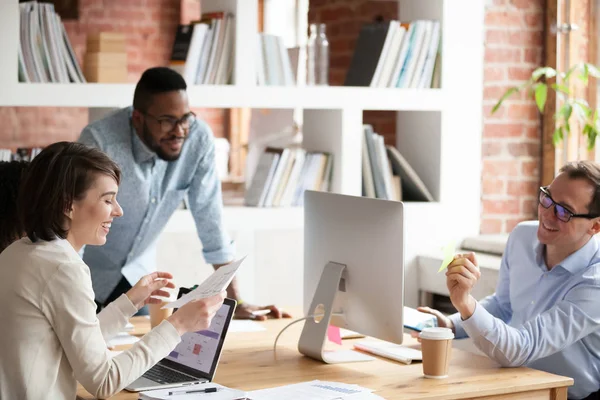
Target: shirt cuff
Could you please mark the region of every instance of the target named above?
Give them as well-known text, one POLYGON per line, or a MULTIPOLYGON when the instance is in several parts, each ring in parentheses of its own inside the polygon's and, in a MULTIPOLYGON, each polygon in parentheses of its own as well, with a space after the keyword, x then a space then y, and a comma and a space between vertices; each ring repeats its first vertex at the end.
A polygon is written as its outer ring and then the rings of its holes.
POLYGON ((135 307, 126 294, 123 294, 110 304, 114 304, 114 307, 127 319, 133 316, 139 310, 135 307))
POLYGON ((467 334, 463 328, 463 322, 461 318, 460 313, 456 313, 451 315, 450 314, 449 318, 452 322, 454 326, 455 332, 454 332, 456 340, 457 339, 466 338, 467 334))
POLYGON ((165 343, 167 348, 172 349, 182 340, 176 328, 167 320, 163 320, 158 326, 154 328, 151 332, 155 332, 163 339, 165 343))
POLYGON ((472 316, 466 320, 462 321, 462 326, 466 333, 468 334, 470 338, 474 339, 478 337, 487 337, 488 334, 493 331, 494 327, 494 317, 482 306, 476 301, 476 307, 474 312, 472 316))
POLYGON ((236 250, 234 241, 230 241, 229 243, 217 250, 212 251, 208 252, 204 251, 203 253, 205 261, 210 264, 225 264, 230 262, 235 259, 236 250))

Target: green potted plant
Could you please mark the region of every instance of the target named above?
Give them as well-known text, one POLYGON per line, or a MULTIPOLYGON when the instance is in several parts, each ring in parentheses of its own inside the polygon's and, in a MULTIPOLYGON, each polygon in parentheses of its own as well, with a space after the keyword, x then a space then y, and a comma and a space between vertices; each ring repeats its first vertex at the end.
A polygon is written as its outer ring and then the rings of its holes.
POLYGON ((573 96, 569 88, 572 79, 579 79, 587 87, 590 77, 600 78, 600 69, 594 65, 587 63, 579 63, 570 68, 567 72, 559 72, 550 67, 540 67, 533 71, 530 78, 521 85, 509 88, 498 101, 493 108, 491 114, 495 113, 506 99, 516 93, 527 91, 528 95, 533 97, 540 112, 544 112, 549 90, 554 90, 557 98, 561 100, 560 105, 553 117, 556 122, 553 137, 553 141, 555 145, 571 132, 571 122, 574 118, 578 119, 583 127, 582 134, 587 138, 588 150, 593 148, 600 129, 598 109, 592 109, 586 99, 573 96))

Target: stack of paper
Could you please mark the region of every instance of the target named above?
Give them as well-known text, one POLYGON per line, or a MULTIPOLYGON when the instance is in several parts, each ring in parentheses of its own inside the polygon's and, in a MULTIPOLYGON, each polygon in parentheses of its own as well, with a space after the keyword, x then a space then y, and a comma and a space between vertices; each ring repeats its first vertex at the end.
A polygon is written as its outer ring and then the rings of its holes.
POLYGON ((372 394, 373 390, 352 384, 315 380, 307 382, 260 390, 248 392, 248 397, 253 400, 278 400, 282 399, 291 400, 303 400, 307 399, 316 400, 337 400, 341 399, 362 400, 371 400, 381 398, 372 394))

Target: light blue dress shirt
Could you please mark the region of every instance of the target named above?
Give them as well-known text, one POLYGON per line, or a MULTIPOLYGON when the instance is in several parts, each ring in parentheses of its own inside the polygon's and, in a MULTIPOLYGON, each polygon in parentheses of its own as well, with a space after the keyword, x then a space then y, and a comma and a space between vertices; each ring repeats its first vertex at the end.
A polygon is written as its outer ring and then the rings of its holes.
POLYGON ((124 275, 132 286, 143 276, 156 270, 154 244, 167 222, 186 196, 203 246, 203 255, 207 263, 220 264, 232 261, 235 255, 234 244, 223 230, 222 221, 222 199, 220 182, 216 171, 214 137, 206 122, 197 121, 193 124, 178 160, 169 162, 162 160, 146 147, 135 132, 131 123, 132 107, 126 107, 88 125, 82 132, 79 142, 101 149, 121 167, 122 177, 117 198, 125 214, 114 220, 105 246, 86 246, 83 259, 90 268, 97 301, 103 303, 124 275))
POLYGON ((456 338, 469 336, 477 347, 491 358, 503 366, 525 366, 573 378, 575 384, 567 390, 570 399, 581 399, 600 389, 600 255, 598 239, 594 236, 580 249, 549 271, 544 261, 543 246, 537 239, 538 221, 520 223, 510 235, 502 260, 496 293, 478 302, 474 314, 463 322, 459 314, 453 314, 451 318, 456 328, 456 338))

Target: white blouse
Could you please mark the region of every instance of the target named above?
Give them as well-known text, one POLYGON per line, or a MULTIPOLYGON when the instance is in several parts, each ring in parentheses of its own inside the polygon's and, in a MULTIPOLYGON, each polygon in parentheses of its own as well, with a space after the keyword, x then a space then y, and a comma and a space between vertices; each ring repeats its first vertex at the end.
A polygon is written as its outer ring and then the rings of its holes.
POLYGON ((96 398, 105 398, 114 395, 167 355, 180 341, 180 336, 171 323, 164 321, 128 350, 112 358, 107 348, 106 339, 123 330, 128 320, 137 310, 124 294, 97 315, 89 269, 67 240, 33 242, 25 238, 14 242, 0 254, 0 399, 76 399, 77 380, 96 398))

